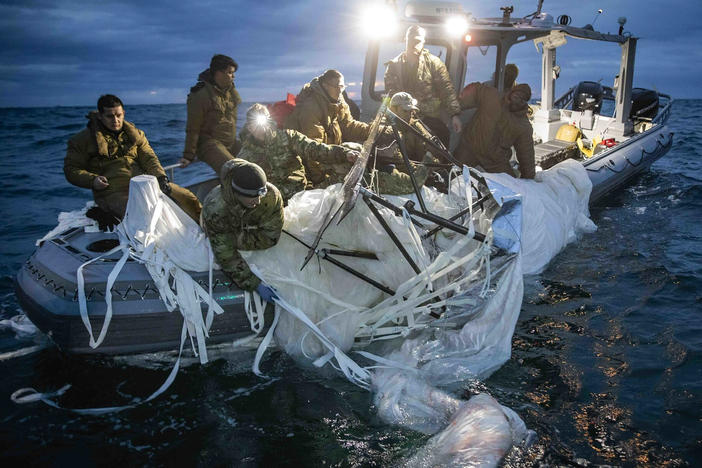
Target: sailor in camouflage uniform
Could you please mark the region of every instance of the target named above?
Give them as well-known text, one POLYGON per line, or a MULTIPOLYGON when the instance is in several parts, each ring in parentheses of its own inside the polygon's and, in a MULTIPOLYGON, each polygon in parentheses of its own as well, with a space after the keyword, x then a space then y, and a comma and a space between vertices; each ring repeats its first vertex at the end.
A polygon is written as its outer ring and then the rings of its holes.
POLYGON ((251 270, 238 250, 264 250, 276 245, 280 237, 284 221, 283 200, 279 190, 267 181, 265 173, 258 165, 236 158, 225 163, 222 167, 220 175, 221 184, 213 189, 205 199, 202 212, 202 225, 209 238, 216 261, 229 278, 240 288, 247 291, 256 290, 266 301, 276 297, 274 291, 260 280, 251 270))
MULTIPOLYGON (((377 158, 376 165, 377 169, 378 186, 380 193, 392 195, 403 195, 413 193, 414 189, 405 163, 397 142, 393 140, 391 144, 377 150, 377 158)), ((410 131, 404 131, 399 127, 398 132, 403 141, 411 163, 415 180, 420 188, 424 185, 429 174, 429 170, 425 164, 433 164, 438 162, 433 156, 422 139, 410 131)), ((409 93, 401 92, 394 94, 388 108, 400 118, 430 138, 431 134, 414 117, 414 113, 418 110, 417 102, 409 93)))
POLYGON ((245 127, 240 136, 241 144, 241 149, 238 157, 259 165, 267 175, 269 181, 279 188, 285 203, 296 193, 311 187, 307 178, 303 161, 312 160, 334 164, 347 164, 358 157, 358 153, 350 149, 336 145, 328 145, 311 139, 296 130, 281 130, 276 128, 267 108, 260 104, 254 104, 247 112, 247 118, 245 127))
POLYGON ((201 209, 200 202, 192 192, 169 181, 165 172, 144 133, 129 122, 124 120, 124 110, 122 101, 116 96, 107 94, 100 97, 97 104, 98 110, 90 113, 87 128, 75 135, 69 140, 64 165, 65 178, 72 184, 84 188, 91 188, 96 203, 103 213, 97 218, 102 222, 103 216, 110 216, 111 220, 108 224, 118 223, 125 213, 129 192, 130 178, 143 174, 151 175, 156 177, 163 192, 170 197, 191 217, 198 223, 201 209))

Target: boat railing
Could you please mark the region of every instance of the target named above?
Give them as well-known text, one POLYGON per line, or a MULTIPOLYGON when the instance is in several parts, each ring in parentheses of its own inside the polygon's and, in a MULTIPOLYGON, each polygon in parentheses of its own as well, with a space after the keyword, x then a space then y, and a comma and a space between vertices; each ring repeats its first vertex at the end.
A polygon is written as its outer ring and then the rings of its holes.
POLYGON ((667 100, 667 102, 662 109, 660 109, 656 116, 652 119, 652 123, 659 124, 665 124, 670 116, 672 105, 673 100, 668 94, 659 93, 659 98, 663 98, 667 100))
POLYGON ((573 86, 554 102, 553 107, 555 109, 566 109, 573 102, 576 86, 573 86))
POLYGON ((173 164, 165 166, 163 168, 166 172, 170 180, 173 181, 174 179, 174 172, 176 168, 181 168, 180 163, 175 163, 177 164, 173 164))

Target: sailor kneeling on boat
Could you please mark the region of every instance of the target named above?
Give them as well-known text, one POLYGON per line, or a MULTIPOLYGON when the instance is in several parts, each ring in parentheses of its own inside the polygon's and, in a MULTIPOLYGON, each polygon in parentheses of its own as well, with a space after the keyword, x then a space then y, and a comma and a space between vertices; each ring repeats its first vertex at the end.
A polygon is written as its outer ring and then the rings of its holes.
POLYGON ((100 97, 97 103, 98 111, 90 112, 87 128, 75 135, 68 142, 67 153, 64 162, 64 172, 67 180, 78 187, 91 188, 96 204, 108 214, 121 219, 124 215, 128 199, 130 178, 147 173, 157 178, 162 191, 169 196, 191 217, 198 223, 201 209, 201 204, 195 195, 188 190, 170 182, 154 151, 151 147, 144 133, 131 123, 124 120, 125 115, 122 101, 116 96, 107 94, 100 97))
POLYGON ((238 158, 226 162, 222 167, 220 173, 220 184, 211 191, 204 201, 202 215, 202 226, 210 240, 213 253, 223 272, 241 289, 249 291, 256 290, 262 298, 268 301, 276 296, 274 291, 257 277, 240 254, 238 250, 264 250, 276 245, 281 235, 284 220, 283 199, 279 190, 267 180, 265 172, 256 164, 238 158))

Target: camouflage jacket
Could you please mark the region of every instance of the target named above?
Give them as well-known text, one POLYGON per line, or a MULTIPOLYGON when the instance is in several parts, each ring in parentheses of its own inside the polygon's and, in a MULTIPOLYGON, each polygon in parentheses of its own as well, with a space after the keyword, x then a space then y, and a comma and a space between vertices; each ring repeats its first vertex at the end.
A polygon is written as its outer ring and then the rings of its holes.
POLYGON ((477 108, 475 115, 463 129, 455 155, 458 160, 469 166, 480 166, 488 173, 506 173, 516 177, 516 173, 511 166, 512 147, 514 147, 519 164, 520 178, 533 179, 535 174, 535 153, 533 139, 533 130, 526 112, 511 112, 500 96, 496 88, 478 83, 468 85, 473 91, 469 93, 462 93, 461 104, 463 108, 477 108))
MULTIPOLYGON (((378 169, 376 173, 379 192, 383 194, 396 195, 403 195, 415 192, 414 188, 401 152, 399 146, 394 137, 390 138, 385 134, 379 139, 376 154, 377 160, 376 165, 378 169)), ((398 126, 398 132, 404 143, 412 168, 415 179, 419 187, 423 185, 431 171, 425 165, 439 162, 432 154, 432 150, 426 142, 411 131, 402 131, 398 126)), ((432 136, 417 119, 411 119, 409 124, 427 137, 432 136)), ((390 125, 385 120, 382 125, 390 125)))
POLYGON ((269 181, 279 188, 286 203, 295 193, 306 189, 309 185, 303 162, 330 163, 345 161, 346 150, 340 146, 323 144, 309 138, 299 132, 292 130, 274 130, 266 135, 263 141, 256 140, 245 128, 240 136, 241 150, 237 157, 259 165, 265 172, 269 181))
POLYGON ((132 123, 124 121, 122 130, 116 134, 106 129, 100 121, 95 111, 88 115, 89 120, 87 128, 75 135, 68 141, 66 156, 64 162, 64 171, 66 178, 71 184, 85 188, 92 188, 94 177, 103 176, 108 179, 109 186, 101 191, 92 191, 96 202, 118 194, 122 196, 128 193, 130 179, 136 175, 146 174, 158 177, 166 175, 155 153, 151 147, 143 131, 136 128, 132 123))
POLYGON ((403 52, 387 63, 387 67, 384 75, 385 91, 389 97, 401 91, 407 92, 417 99, 420 113, 424 116, 439 118, 442 107, 450 117, 459 114, 461 110, 456 97, 456 93, 449 76, 445 65, 441 60, 424 49, 420 55, 416 73, 411 72, 405 58, 407 53, 403 52))
POLYGON ((346 141, 361 142, 367 138, 371 127, 365 123, 353 119, 348 105, 341 95, 337 102, 332 102, 328 94, 323 88, 318 77, 305 85, 296 98, 296 105, 293 111, 286 120, 286 128, 297 130, 308 137, 324 143, 338 145, 346 141))
POLYGON ((252 291, 259 285, 260 279, 255 276, 238 250, 264 250, 276 245, 280 237, 284 221, 283 202, 282 196, 276 187, 268 182, 266 195, 262 197, 260 204, 254 208, 247 208, 239 202, 231 188, 231 177, 232 169, 241 163, 241 159, 234 159, 224 164, 220 175, 221 184, 213 189, 204 200, 202 211, 202 225, 209 238, 216 261, 231 280, 242 289, 252 291))
POLYGON ((195 158, 198 148, 205 140, 212 139, 217 140, 229 148, 235 147, 236 139, 237 108, 241 101, 241 97, 233 84, 226 89, 221 89, 215 85, 209 68, 199 75, 197 84, 192 87, 187 99, 187 116, 185 148, 182 157, 191 160, 195 158))

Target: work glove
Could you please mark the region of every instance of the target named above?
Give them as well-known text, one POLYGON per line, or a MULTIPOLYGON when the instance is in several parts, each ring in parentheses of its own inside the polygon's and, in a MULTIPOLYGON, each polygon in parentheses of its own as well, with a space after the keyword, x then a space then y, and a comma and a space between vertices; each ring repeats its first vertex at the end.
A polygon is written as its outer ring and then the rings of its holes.
POLYGON ((272 287, 268 285, 263 282, 260 282, 256 289, 256 291, 263 300, 267 302, 271 302, 275 300, 279 299, 276 292, 272 287))
POLYGON ((168 177, 164 175, 165 176, 160 176, 157 178, 161 191, 168 196, 170 196, 172 191, 172 189, 169 182, 170 182, 168 177))
POLYGON ((95 206, 87 210, 86 215, 88 218, 96 220, 98 222, 99 228, 102 231, 112 232, 115 226, 121 223, 121 219, 117 217, 111 213, 105 211, 97 206, 95 206))

